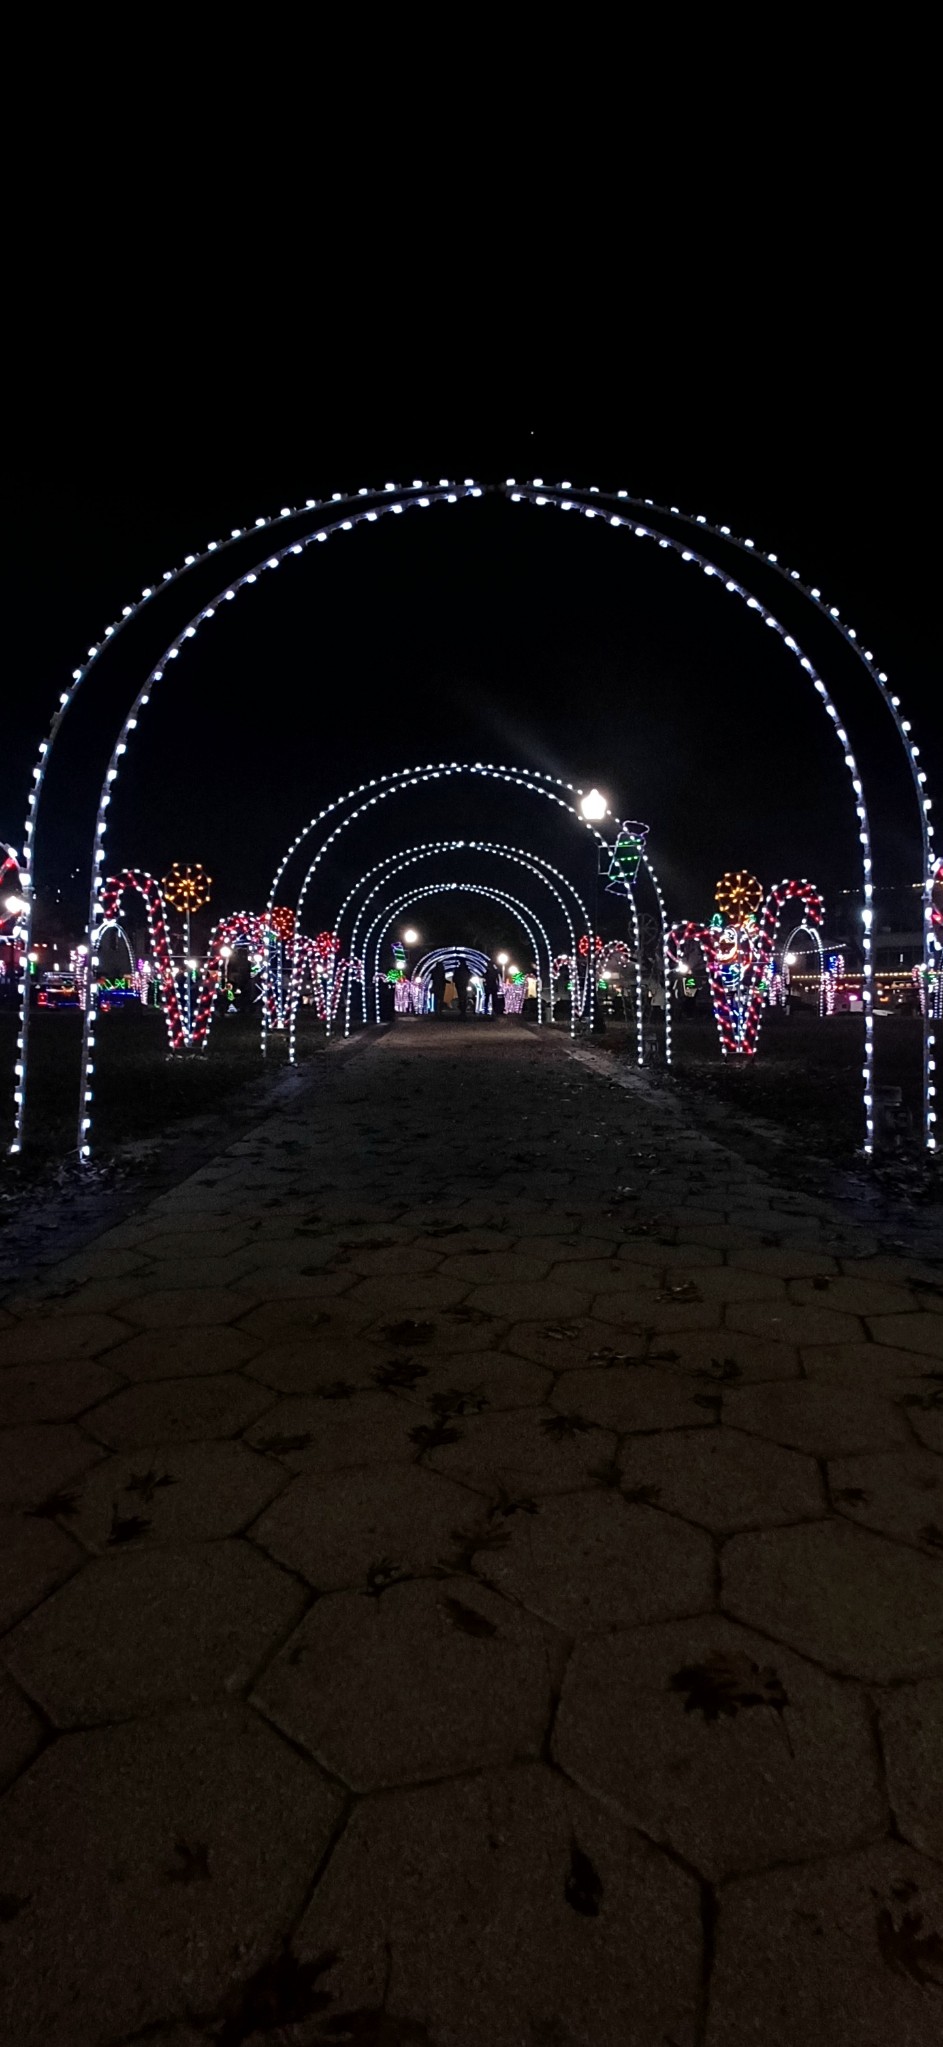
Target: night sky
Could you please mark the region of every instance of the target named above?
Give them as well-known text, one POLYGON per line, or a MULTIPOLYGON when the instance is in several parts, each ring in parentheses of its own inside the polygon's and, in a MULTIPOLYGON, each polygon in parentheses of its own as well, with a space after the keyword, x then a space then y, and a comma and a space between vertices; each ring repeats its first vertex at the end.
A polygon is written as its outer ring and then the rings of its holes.
MULTIPOLYGON (((307 552, 222 610, 160 684, 130 752, 110 811, 108 869, 201 861, 215 878, 213 914, 262 905, 281 850, 308 817, 354 783, 416 762, 470 758, 532 766, 605 791, 618 815, 645 818, 672 916, 706 916, 722 869, 751 867, 767 885, 786 875, 810 876, 828 894, 858 885, 856 823, 842 755, 816 696, 778 640, 722 590, 651 546, 585 521, 487 498, 362 527, 307 552)), ((256 411, 239 446, 193 435, 194 411, 157 421, 135 446, 125 437, 118 399, 99 394, 95 418, 71 419, 14 488, 5 608, 8 669, 0 782, 0 836, 18 840, 30 770, 59 691, 86 646, 142 587, 211 539, 309 496, 422 476, 539 477, 631 490, 712 517, 775 551, 834 602, 878 656, 911 717, 932 790, 943 787, 938 677, 929 601, 932 531, 901 493, 914 435, 898 403, 872 422, 869 440, 831 382, 811 407, 807 379, 799 403, 732 383, 736 407, 667 406, 639 418, 628 394, 588 410, 532 397, 466 416, 461 397, 317 430, 311 407, 263 425, 256 411), (97 459, 95 424, 111 438, 108 461, 97 459)), ((47 786, 38 860, 40 894, 61 890, 65 915, 82 900, 73 869, 87 868, 97 790, 124 706, 167 637, 215 586, 202 571, 108 657, 66 721, 47 786)), ((493 837, 538 850, 590 892, 593 865, 583 836, 535 798, 454 781, 380 807, 324 866, 307 927, 326 926, 354 875, 385 854, 429 836, 493 837)), ((865 769, 875 828, 878 885, 920 878, 912 800, 890 723, 845 649, 777 589, 772 602, 826 672, 865 769)), ((507 943, 514 927, 464 905, 470 942, 507 943)), ((507 867, 452 858, 443 873, 516 885, 507 867)), ((416 917, 425 935, 461 939, 452 905, 436 917, 424 904, 416 917)))

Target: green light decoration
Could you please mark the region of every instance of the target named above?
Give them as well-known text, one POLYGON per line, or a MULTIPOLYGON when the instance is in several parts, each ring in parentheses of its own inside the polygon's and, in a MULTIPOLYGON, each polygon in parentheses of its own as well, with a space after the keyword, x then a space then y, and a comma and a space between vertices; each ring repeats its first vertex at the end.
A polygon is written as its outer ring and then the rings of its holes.
POLYGON ((605 890, 609 893, 628 894, 636 881, 650 826, 638 821, 627 820, 619 824, 616 842, 612 850, 609 874, 605 890))

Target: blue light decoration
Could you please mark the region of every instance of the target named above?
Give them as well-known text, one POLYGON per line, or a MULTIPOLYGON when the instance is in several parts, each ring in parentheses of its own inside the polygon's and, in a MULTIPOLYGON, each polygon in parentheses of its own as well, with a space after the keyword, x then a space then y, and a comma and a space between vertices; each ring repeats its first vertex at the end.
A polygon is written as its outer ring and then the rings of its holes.
POLYGON ((612 851, 606 893, 628 895, 635 884, 643 857, 649 829, 649 825, 633 820, 627 820, 619 824, 616 841, 612 851))

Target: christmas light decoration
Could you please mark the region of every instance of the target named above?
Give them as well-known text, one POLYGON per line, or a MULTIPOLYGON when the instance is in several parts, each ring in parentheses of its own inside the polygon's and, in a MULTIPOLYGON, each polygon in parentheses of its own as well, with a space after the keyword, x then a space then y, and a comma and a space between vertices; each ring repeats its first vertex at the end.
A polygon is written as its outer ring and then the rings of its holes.
POLYGON ((181 867, 175 860, 172 864, 169 874, 162 878, 161 885, 164 902, 181 914, 188 917, 207 905, 211 899, 212 877, 206 873, 200 863, 181 867))
MULTIPOLYGON (((376 927, 382 926, 377 937, 374 954, 375 961, 379 963, 387 933, 403 909, 416 901, 455 892, 479 896, 507 907, 520 923, 535 963, 538 1022, 543 1022, 542 999, 542 981, 539 970, 539 957, 532 922, 543 937, 549 962, 550 956, 549 938, 540 920, 528 906, 521 903, 518 898, 495 886, 460 880, 440 881, 423 885, 397 897, 393 903, 387 903, 374 922, 376 927)), ((371 984, 377 988, 382 977, 376 965, 371 984)))
MULTIPOLYGON (((759 559, 842 635, 882 697, 905 749, 917 799, 926 874, 930 874, 931 804, 909 721, 900 715, 900 699, 891 693, 887 677, 834 605, 827 605, 820 590, 806 586, 797 570, 786 570, 775 554, 756 549, 753 542, 694 515, 619 491, 614 496, 623 509, 611 511, 596 487, 574 491, 570 484, 547 487, 538 478, 518 489, 510 478, 497 487, 510 502, 552 507, 619 527, 631 535, 653 541, 742 599, 783 641, 811 677, 838 732, 857 797, 867 903, 872 895, 870 839, 860 777, 825 685, 790 634, 742 582, 696 548, 640 522, 652 516, 700 529, 748 562, 759 559)), ((33 907, 32 875, 40 800, 50 753, 64 718, 84 680, 112 642, 160 594, 211 557, 236 545, 255 529, 268 530, 292 521, 296 536, 222 590, 178 634, 147 681, 159 681, 168 662, 175 660, 203 623, 214 616, 218 605, 258 582, 262 569, 275 569, 290 555, 301 555, 307 547, 381 515, 482 496, 482 487, 467 478, 460 486, 442 478, 436 487, 417 481, 402 491, 389 484, 380 492, 363 488, 351 499, 335 492, 330 500, 307 499, 304 507, 282 507, 277 516, 262 518, 186 558, 128 604, 72 672, 71 686, 61 691, 47 740, 40 745, 24 832, 28 882, 27 949, 30 942, 33 907)), ((127 735, 137 723, 137 710, 149 700, 149 689, 139 693, 114 750, 100 801, 95 841, 89 927, 94 923, 98 882, 104 860, 105 813, 120 754, 126 751, 127 735)), ((21 1024, 18 1042, 19 1087, 16 1092, 14 1151, 21 1147, 26 1098, 29 1011, 25 971, 21 978, 21 1024)), ((873 1127, 871 1080, 873 1062, 870 933, 866 934, 866 1045, 865 1072, 866 1150, 870 1150, 873 1127)), ((935 1114, 926 1080, 926 1145, 935 1147, 935 1114)), ((932 924, 929 889, 925 898, 924 943, 929 961, 932 924)), ((932 1032, 925 1037, 925 1071, 929 1076, 932 1032)))
MULTIPOLYGON (((336 929, 341 930, 347 912, 356 896, 375 875, 399 871, 404 865, 411 865, 431 857, 438 859, 441 854, 455 851, 483 852, 523 867, 548 888, 563 910, 573 943, 573 926, 564 899, 551 876, 555 877, 572 896, 580 915, 587 918, 586 906, 573 886, 561 872, 540 856, 498 842, 456 839, 444 841, 426 841, 387 856, 375 864, 355 883, 339 908, 336 929)), ((364 900, 355 918, 348 949, 353 957, 357 957, 358 931, 371 899, 383 884, 377 883, 364 900)), ((345 1031, 350 1031, 349 990, 345 1031)), ((364 987, 370 983, 364 954, 364 987)))
POLYGON ((607 893, 628 894, 634 888, 638 875, 650 826, 630 819, 619 824, 616 841, 613 848, 606 889, 607 893))
POLYGON ((757 878, 744 869, 734 873, 727 872, 716 885, 715 896, 719 913, 725 925, 732 927, 742 926, 755 917, 763 900, 763 888, 757 878))
POLYGON ((756 1052, 765 998, 767 994, 778 923, 785 903, 795 901, 802 903, 804 923, 821 924, 824 911, 820 895, 808 881, 784 880, 770 890, 757 917, 746 910, 751 891, 730 894, 725 887, 727 876, 718 886, 718 900, 732 903, 741 921, 726 925, 719 913, 706 928, 690 922, 672 926, 668 939, 673 962, 682 966, 684 949, 694 944, 700 948, 707 969, 723 1056, 752 1057, 756 1052))
MULTIPOLYGON (((559 904, 566 922, 575 963, 577 959, 575 930, 569 907, 552 875, 569 891, 583 917, 588 919, 585 906, 574 887, 561 872, 539 856, 495 842, 470 840, 445 842, 437 841, 426 842, 401 854, 389 856, 369 872, 383 871, 384 879, 374 885, 362 902, 354 923, 350 941, 350 955, 357 957, 359 927, 371 903, 390 876, 445 851, 462 850, 493 855, 523 868, 548 889, 559 904)), ((368 933, 361 950, 365 988, 372 984, 367 962, 368 933)), ((359 888, 369 877, 369 873, 355 886, 359 888)), ((575 1028, 575 1020, 571 1020, 571 1028, 575 1028)))
POLYGON ((819 1013, 820 1019, 830 1012, 828 1005, 827 975, 821 938, 816 926, 803 921, 793 929, 781 946, 782 967, 781 980, 781 999, 788 990, 792 977, 790 970, 793 963, 790 957, 795 941, 804 936, 810 941, 818 961, 818 983, 819 1013))

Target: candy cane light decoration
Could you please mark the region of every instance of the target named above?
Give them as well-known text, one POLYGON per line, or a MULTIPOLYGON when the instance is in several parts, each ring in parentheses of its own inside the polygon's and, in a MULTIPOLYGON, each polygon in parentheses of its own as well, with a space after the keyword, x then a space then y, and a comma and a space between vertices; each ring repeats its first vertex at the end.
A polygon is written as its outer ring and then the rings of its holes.
POLYGON ((806 880, 784 880, 770 890, 757 916, 746 909, 747 892, 731 895, 726 886, 729 876, 718 884, 718 901, 739 910, 738 922, 726 921, 722 909, 708 927, 689 922, 673 926, 668 938, 674 963, 681 964, 686 946, 700 947, 707 970, 723 1056, 751 1057, 756 1053, 779 920, 786 902, 801 902, 804 922, 820 925, 824 916, 820 893, 806 880))

